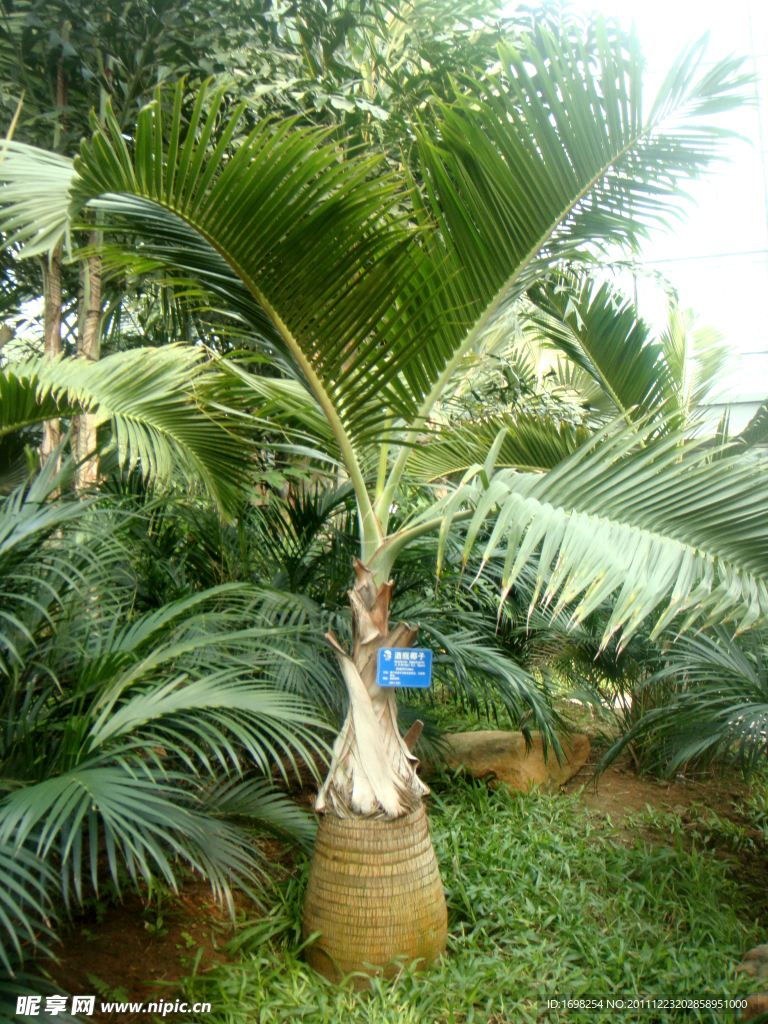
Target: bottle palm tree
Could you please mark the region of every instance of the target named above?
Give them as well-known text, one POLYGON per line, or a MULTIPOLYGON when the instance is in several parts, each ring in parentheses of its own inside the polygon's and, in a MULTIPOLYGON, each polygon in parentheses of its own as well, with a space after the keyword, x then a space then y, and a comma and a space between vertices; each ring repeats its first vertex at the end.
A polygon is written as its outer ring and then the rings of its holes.
POLYGON ((241 333, 282 372, 278 378, 253 377, 240 367, 226 401, 257 408, 262 418, 303 435, 303 446, 337 465, 354 488, 361 538, 351 598, 354 637, 349 651, 329 634, 351 701, 316 808, 323 814, 307 911, 307 930, 323 932, 315 962, 332 973, 368 964, 383 966, 396 955, 434 957, 445 942, 445 907, 423 815, 423 794, 410 741, 399 734, 394 694, 376 685, 377 651, 414 645, 418 626, 389 621, 393 566, 404 548, 427 533, 438 535, 438 574, 450 531, 461 530, 465 565, 483 529, 482 572, 489 559, 500 564, 502 602, 527 564, 535 563, 534 599, 579 622, 610 595, 617 594, 604 641, 620 631, 625 639, 665 600, 656 630, 675 620, 734 618, 745 629, 768 609, 768 483, 741 448, 712 461, 708 451, 686 443, 675 421, 622 415, 581 445, 563 452, 563 437, 549 429, 521 431, 502 417, 452 426, 435 414, 511 305, 565 259, 584 258, 593 246, 636 243, 647 228, 675 214, 683 183, 717 160, 725 133, 706 122, 708 115, 740 104, 748 82, 733 59, 703 68, 703 42, 684 51, 643 118, 642 59, 637 41, 600 19, 582 36, 572 29, 499 48, 499 73, 462 83, 452 104, 437 104, 433 119, 413 125, 399 171, 377 155, 344 153, 324 132, 266 120, 249 127, 240 111, 221 123, 219 97, 199 94, 184 134, 182 87, 140 111, 131 149, 110 113, 73 163, 20 145, 6 145, 0 175, 5 184, 3 220, 30 253, 49 250, 83 209, 100 211, 123 266, 165 268, 187 279, 238 322, 241 333), (429 454, 439 450, 441 487, 393 529, 392 512, 406 488, 435 478, 429 454), (467 467, 467 445, 481 455, 467 467), (128 233, 134 249, 117 244, 128 233))

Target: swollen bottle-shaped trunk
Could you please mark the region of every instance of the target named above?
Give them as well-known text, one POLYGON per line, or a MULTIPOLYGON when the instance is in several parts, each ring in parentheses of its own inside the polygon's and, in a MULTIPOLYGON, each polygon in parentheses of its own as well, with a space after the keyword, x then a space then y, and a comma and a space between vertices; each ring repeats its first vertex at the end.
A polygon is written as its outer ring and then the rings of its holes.
POLYGON ((403 961, 430 963, 445 950, 447 927, 445 898, 421 797, 429 791, 416 774, 417 760, 397 727, 397 709, 394 692, 377 686, 376 664, 379 648, 411 647, 417 630, 401 622, 389 631, 390 582, 377 585, 369 569, 355 561, 356 583, 350 594, 353 617, 353 642, 351 654, 346 653, 331 634, 327 636, 337 655, 350 697, 349 711, 334 745, 331 768, 315 803, 321 816, 304 907, 304 939, 319 932, 320 936, 306 948, 309 964, 334 981, 354 972, 394 972, 403 961))

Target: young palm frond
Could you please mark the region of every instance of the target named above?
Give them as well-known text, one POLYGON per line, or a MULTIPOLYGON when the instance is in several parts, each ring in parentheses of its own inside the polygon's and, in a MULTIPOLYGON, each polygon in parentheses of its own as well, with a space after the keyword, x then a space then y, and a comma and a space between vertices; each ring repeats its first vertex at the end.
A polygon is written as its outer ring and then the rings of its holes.
POLYGON ((727 378, 728 372, 734 368, 735 358, 732 346, 725 341, 721 333, 713 328, 702 325, 696 326, 692 309, 682 310, 675 303, 670 303, 667 329, 661 335, 659 340, 664 352, 664 358, 669 369, 675 401, 680 410, 686 417, 693 415, 707 397, 716 397, 719 384, 727 378))
POLYGON ((692 310, 682 311, 671 301, 668 326, 656 339, 628 299, 606 282, 599 284, 589 274, 569 270, 530 292, 537 307, 530 318, 532 335, 565 354, 573 368, 561 373, 562 378, 582 376, 576 390, 583 389, 589 409, 608 419, 620 414, 633 419, 655 409, 660 415, 660 428, 667 429, 666 419, 693 420, 700 405, 733 363, 733 351, 716 330, 695 325, 692 310))
POLYGON ((544 472, 553 469, 574 453, 591 438, 590 430, 581 425, 577 426, 549 417, 539 417, 524 413, 516 415, 507 413, 437 430, 422 437, 410 458, 408 466, 409 476, 414 479, 429 482, 465 473, 475 466, 483 464, 497 439, 501 438, 495 463, 498 468, 507 467, 523 472, 544 472))
POLYGON ((545 285, 532 290, 531 296, 537 307, 531 318, 532 327, 536 334, 566 356, 595 386, 592 390, 590 405, 610 420, 619 415, 635 418, 662 406, 671 395, 672 381, 664 356, 663 345, 651 338, 651 328, 638 315, 632 303, 607 283, 598 284, 591 276, 571 272, 559 275, 545 285))

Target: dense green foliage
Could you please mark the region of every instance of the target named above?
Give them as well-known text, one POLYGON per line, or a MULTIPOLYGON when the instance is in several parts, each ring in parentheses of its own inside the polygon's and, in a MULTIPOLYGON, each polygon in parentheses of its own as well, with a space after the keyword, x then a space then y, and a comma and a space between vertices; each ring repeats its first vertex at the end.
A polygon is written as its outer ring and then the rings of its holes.
POLYGON ((51 459, 29 487, 19 486, 0 506, 0 650, 2 738, 0 745, 0 854, 5 882, 0 899, 6 939, 0 953, 5 968, 24 952, 21 944, 41 940, 45 949, 60 906, 72 906, 106 883, 151 886, 155 875, 174 887, 178 861, 203 873, 221 898, 229 900, 232 881, 251 889, 264 866, 251 844, 255 826, 285 832, 310 842, 314 823, 272 788, 271 769, 281 755, 311 759, 311 751, 322 747, 325 724, 306 701, 285 691, 285 666, 314 678, 313 648, 288 628, 277 637, 258 611, 258 595, 238 584, 208 588, 141 614, 135 610, 137 583, 129 548, 136 515, 112 500, 51 501, 51 494, 66 479, 67 467, 56 477, 51 459))
POLYGON ((609 754, 616 756, 628 745, 639 744, 643 749, 648 766, 670 774, 689 762, 709 762, 719 757, 726 762, 737 763, 746 773, 765 761, 768 754, 768 678, 766 674, 766 638, 764 629, 756 629, 740 638, 732 638, 722 626, 709 634, 678 639, 675 645, 646 660, 646 677, 636 691, 640 701, 647 692, 652 700, 609 754))

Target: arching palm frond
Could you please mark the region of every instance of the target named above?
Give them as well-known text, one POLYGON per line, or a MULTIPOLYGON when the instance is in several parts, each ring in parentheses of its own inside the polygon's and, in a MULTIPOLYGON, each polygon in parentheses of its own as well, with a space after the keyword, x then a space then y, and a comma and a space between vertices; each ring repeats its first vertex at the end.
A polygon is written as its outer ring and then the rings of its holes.
MULTIPOLYGON (((68 751, 41 742, 45 731, 66 720, 68 708, 59 706, 56 716, 39 710, 14 737, 18 743, 36 743, 40 756, 36 779, 19 776, 0 804, 0 837, 18 849, 27 848, 46 861, 56 851, 78 898, 82 899, 84 873, 96 888, 100 874, 98 838, 105 842, 113 884, 119 886, 118 861, 122 862, 133 879, 143 878, 149 885, 157 872, 175 886, 174 856, 179 856, 210 880, 218 897, 228 897, 231 875, 247 888, 260 860, 250 848, 248 832, 229 824, 210 801, 209 786, 244 777, 249 760, 263 772, 282 756, 295 754, 313 764, 310 751, 318 748, 317 731, 323 727, 296 698, 260 687, 245 678, 233 681, 231 672, 210 673, 191 683, 181 673, 165 682, 149 678, 135 683, 117 699, 109 699, 110 690, 121 686, 119 676, 104 693, 88 700, 68 751), (212 809, 220 820, 214 825, 211 820, 212 809)), ((252 791, 250 802, 242 801, 238 813, 258 825, 260 789, 252 791)), ((272 826, 280 819, 274 798, 267 801, 272 826)), ((286 830, 293 817, 282 815, 286 830)), ((11 744, 4 756, 14 758, 11 744)))
POLYGON ((662 345, 651 337, 651 329, 639 316, 632 303, 607 283, 599 284, 588 275, 571 273, 557 277, 546 285, 532 290, 531 296, 538 308, 530 319, 535 333, 564 354, 599 390, 600 398, 596 404, 593 393, 591 404, 611 420, 617 415, 637 417, 661 406, 670 395, 672 384, 662 345))
MULTIPOLYGON (((195 278, 246 321, 310 385, 334 431, 363 507, 367 502, 354 447, 394 416, 409 424, 430 409, 466 351, 502 304, 526 287, 541 269, 594 239, 623 241, 670 212, 679 195, 678 183, 717 156, 717 133, 695 122, 711 110, 737 102, 745 80, 734 74, 738 62, 723 62, 700 76, 701 44, 687 51, 672 71, 645 124, 640 118, 640 49, 600 21, 588 54, 583 43, 546 36, 546 57, 533 42, 503 53, 504 74, 451 107, 442 107, 436 127, 420 130, 417 157, 426 185, 426 206, 412 190, 423 243, 402 223, 407 196, 395 181, 375 176, 375 159, 344 159, 316 133, 259 123, 230 160, 227 147, 240 126, 236 116, 221 133, 213 152, 207 151, 219 108, 214 97, 206 120, 200 96, 185 141, 180 136, 180 90, 165 149, 159 103, 146 108, 139 117, 133 160, 114 121, 80 152, 72 195, 75 207, 95 206, 119 216, 143 237, 142 256, 195 278)), ((0 173, 18 184, 31 152, 10 149, 0 173)))
POLYGON ((78 205, 69 193, 76 179, 71 160, 58 154, 35 148, 35 160, 29 160, 30 145, 3 139, 4 166, 0 177, 5 187, 3 206, 3 231, 8 233, 7 245, 24 242, 19 255, 26 256, 38 255, 52 251, 62 240, 69 249, 72 223, 78 212, 78 205))
MULTIPOLYGON (((558 614, 576 602, 573 614, 579 622, 617 590, 618 594, 603 640, 622 630, 623 641, 630 637, 646 616, 668 597, 670 602, 653 629, 656 636, 678 614, 688 611, 690 621, 736 619, 742 631, 768 612, 768 592, 764 577, 768 540, 763 511, 768 501, 768 481, 757 462, 747 463, 736 448, 727 449, 714 461, 706 450, 682 446, 678 432, 654 438, 655 424, 652 418, 643 425, 603 431, 548 474, 532 475, 500 470, 494 474, 492 461, 471 470, 460 484, 408 524, 405 534, 409 538, 440 527, 442 545, 454 519, 469 520, 463 556, 466 565, 481 528, 488 521, 490 528, 480 572, 489 558, 503 558, 502 600, 529 559, 538 552, 537 581, 532 602, 540 597, 558 614)), ((384 545, 402 542, 396 534, 384 545)))
POLYGON ((135 349, 105 357, 97 363, 76 359, 35 358, 0 369, 0 436, 52 418, 86 411, 96 416, 96 425, 107 425, 121 465, 131 469, 138 466, 144 475, 165 483, 174 472, 186 474, 192 482, 200 481, 222 509, 231 512, 247 485, 251 466, 247 441, 238 429, 238 421, 220 412, 215 405, 227 375, 214 364, 206 363, 200 350, 181 346, 167 346, 160 349, 135 349))

